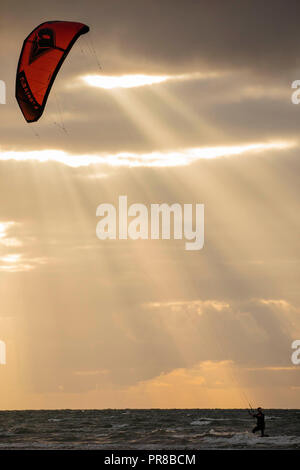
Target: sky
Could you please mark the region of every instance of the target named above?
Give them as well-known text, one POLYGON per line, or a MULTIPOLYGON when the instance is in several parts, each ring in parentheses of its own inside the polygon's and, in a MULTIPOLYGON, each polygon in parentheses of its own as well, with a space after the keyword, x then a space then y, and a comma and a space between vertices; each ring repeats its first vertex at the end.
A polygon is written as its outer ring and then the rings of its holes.
POLYGON ((7 363, 0 366, 0 409, 117 408, 244 408, 250 404, 267 408, 300 408, 300 367, 291 363, 292 341, 300 339, 299 152, 300 107, 291 102, 292 82, 300 78, 300 61, 298 48, 300 3, 295 0, 237 1, 193 0, 105 0, 28 2, 2 0, 1 4, 0 33, 0 79, 7 83, 6 105, 0 105, 0 339, 6 343, 7 363), (96 207, 102 203, 117 204, 119 195, 126 195, 130 203, 205 204, 205 243, 202 251, 186 251, 182 240, 99 240, 96 235, 96 207), (27 125, 14 98, 16 68, 23 40, 37 25, 48 20, 78 21, 89 25, 91 31, 77 40, 57 77, 41 120, 27 125))

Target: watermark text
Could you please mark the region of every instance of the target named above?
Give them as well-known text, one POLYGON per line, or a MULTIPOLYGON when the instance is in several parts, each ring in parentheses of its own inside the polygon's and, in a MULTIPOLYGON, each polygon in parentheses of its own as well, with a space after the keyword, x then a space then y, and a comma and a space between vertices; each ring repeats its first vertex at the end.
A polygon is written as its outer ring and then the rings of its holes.
POLYGON ((300 340, 294 340, 291 346, 293 350, 294 349, 296 350, 292 353, 291 360, 294 365, 300 365, 300 340))
POLYGON ((2 80, 0 80, 0 104, 6 104, 6 85, 4 81, 2 80))
POLYGON ((6 365, 6 345, 4 341, 0 340, 0 365, 6 365))
POLYGON ((161 204, 150 204, 150 211, 147 206, 143 204, 135 203, 128 207, 127 196, 121 195, 119 198, 118 208, 111 204, 103 203, 98 206, 96 212, 96 217, 103 217, 98 223, 96 229, 97 237, 101 240, 117 240, 127 240, 128 238, 134 240, 156 240, 160 239, 165 240, 170 240, 172 236, 174 240, 187 240, 185 244, 185 249, 190 251, 203 249, 204 243, 204 204, 186 204, 183 205, 176 203, 169 205, 165 203, 161 204))

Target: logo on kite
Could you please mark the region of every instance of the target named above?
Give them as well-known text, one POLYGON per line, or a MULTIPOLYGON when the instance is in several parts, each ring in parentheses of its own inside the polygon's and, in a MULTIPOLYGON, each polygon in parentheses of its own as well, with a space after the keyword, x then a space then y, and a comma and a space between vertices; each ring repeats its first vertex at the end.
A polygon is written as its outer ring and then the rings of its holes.
POLYGON ((43 114, 50 91, 59 70, 72 47, 80 35, 87 33, 90 28, 86 25, 81 23, 64 21, 48 21, 35 28, 24 41, 18 64, 16 79, 16 98, 22 112, 27 122, 36 122, 43 114))
POLYGON ((32 43, 29 60, 30 64, 39 57, 43 54, 49 51, 55 47, 55 38, 54 31, 49 28, 43 28, 38 31, 32 43))

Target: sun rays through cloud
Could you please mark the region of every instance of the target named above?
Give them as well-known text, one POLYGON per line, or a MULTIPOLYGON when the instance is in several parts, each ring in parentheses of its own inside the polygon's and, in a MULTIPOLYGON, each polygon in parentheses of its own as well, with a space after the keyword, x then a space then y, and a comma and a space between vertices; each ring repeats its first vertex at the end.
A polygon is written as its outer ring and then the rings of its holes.
POLYGON ((148 153, 121 152, 113 154, 98 154, 74 155, 61 150, 52 150, 30 151, 24 152, 16 151, 0 152, 0 161, 14 160, 19 161, 30 161, 47 162, 51 161, 60 163, 72 167, 80 167, 92 165, 103 164, 112 166, 145 167, 171 167, 187 165, 200 159, 213 159, 228 156, 240 155, 248 152, 253 153, 275 150, 284 150, 297 145, 293 142, 271 142, 269 143, 260 143, 229 146, 190 148, 179 150, 161 152, 157 151, 148 153))
MULTIPOLYGON (((0 105, 2 116, 0 132, 0 183, 1 191, 0 238, 0 339, 7 343, 7 366, 0 368, 3 386, 0 395, 2 409, 167 408, 245 408, 252 404, 266 408, 299 408, 300 367, 291 362, 291 343, 300 337, 299 180, 300 167, 298 126, 300 107, 291 102, 295 69, 295 47, 298 32, 297 17, 291 6, 284 15, 274 7, 270 13, 262 1, 259 9, 239 8, 238 15, 219 1, 221 12, 194 1, 188 10, 183 2, 168 1, 158 9, 153 2, 138 2, 135 9, 118 0, 116 7, 93 1, 76 5, 76 18, 89 26, 91 32, 79 38, 54 79, 41 120, 28 124, 19 109, 11 83, 25 36, 39 21, 40 7, 29 9, 19 16, 12 6, 4 13, 1 79, 6 82, 6 105, 0 105), (176 209, 182 208, 182 234, 187 238, 186 221, 197 234, 197 203, 205 206, 204 249, 188 251, 175 235, 178 225, 176 209), (97 236, 99 205, 105 205, 114 216, 117 239, 100 240, 97 236), (161 206, 159 239, 152 239, 152 205, 161 206), (132 228, 146 225, 149 237, 131 240, 132 228), (164 207, 170 212, 170 240, 164 239, 164 207), (279 21, 283 34, 279 37, 274 28, 279 21), (129 205, 121 207, 120 198, 123 194, 129 205), (192 206, 192 215, 184 215, 186 206, 192 206), (267 21, 257 23, 257 13, 267 21), (128 238, 121 238, 122 226, 128 238)), ((72 2, 48 5, 50 18, 67 17, 72 2)), ((42 85, 38 81, 31 86, 22 82, 29 104, 42 85)), ((49 53, 39 55, 40 63, 52 60, 49 53)), ((37 57, 28 67, 39 67, 37 57)))
POLYGON ((118 77, 114 76, 89 75, 82 78, 87 84, 91 86, 96 87, 107 89, 120 88, 130 88, 144 86, 164 82, 170 78, 167 76, 157 76, 135 75, 124 75, 118 77))
POLYGON ((132 88, 153 85, 173 80, 173 81, 192 80, 208 78, 212 78, 220 75, 220 73, 209 72, 205 74, 197 73, 173 75, 156 75, 134 74, 116 76, 110 75, 87 75, 80 78, 90 86, 109 90, 117 88, 132 88))

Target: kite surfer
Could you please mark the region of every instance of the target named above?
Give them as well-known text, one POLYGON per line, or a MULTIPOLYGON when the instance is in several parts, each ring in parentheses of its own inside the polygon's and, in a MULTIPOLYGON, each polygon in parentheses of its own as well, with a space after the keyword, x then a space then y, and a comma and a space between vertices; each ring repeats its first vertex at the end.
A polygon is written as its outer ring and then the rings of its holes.
POLYGON ((258 431, 262 432, 261 433, 261 437, 264 437, 265 423, 265 416, 261 407, 258 407, 256 413, 253 412, 252 407, 250 412, 250 410, 248 410, 249 414, 257 420, 256 426, 253 428, 252 432, 255 433, 258 431))

